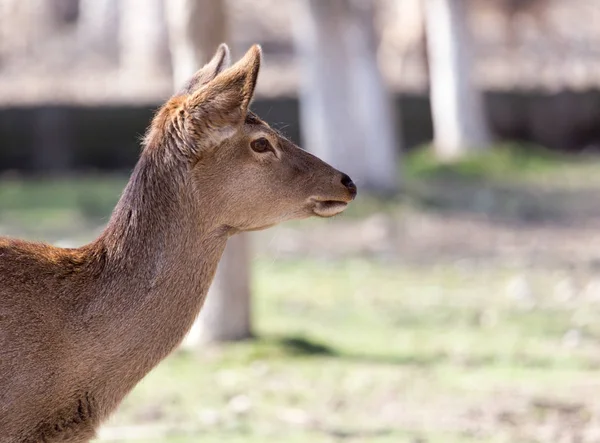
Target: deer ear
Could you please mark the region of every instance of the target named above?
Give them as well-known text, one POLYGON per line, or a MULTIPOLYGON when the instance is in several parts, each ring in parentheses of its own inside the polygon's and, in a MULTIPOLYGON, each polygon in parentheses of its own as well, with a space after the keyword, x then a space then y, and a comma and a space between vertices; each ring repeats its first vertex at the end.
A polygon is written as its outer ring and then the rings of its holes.
POLYGON ((254 93, 262 57, 261 47, 255 44, 245 55, 242 59, 229 68, 219 74, 211 81, 190 96, 187 101, 189 111, 196 121, 197 130, 206 136, 229 133, 228 129, 234 129, 244 123, 254 93), (209 134, 210 130, 214 134, 209 134))
POLYGON ((178 95, 190 95, 202 86, 211 81, 219 74, 230 66, 231 62, 230 55, 230 51, 228 47, 225 43, 219 44, 219 46, 214 56, 207 64, 197 71, 194 75, 184 86, 178 95))

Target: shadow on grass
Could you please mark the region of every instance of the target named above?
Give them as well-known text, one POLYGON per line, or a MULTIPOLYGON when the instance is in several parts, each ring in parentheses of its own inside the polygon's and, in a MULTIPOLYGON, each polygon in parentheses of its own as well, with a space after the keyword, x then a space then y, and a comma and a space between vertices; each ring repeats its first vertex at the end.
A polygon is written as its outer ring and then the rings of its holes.
POLYGON ((303 337, 283 337, 276 340, 279 346, 283 348, 287 354, 294 356, 333 356, 331 357, 339 356, 339 353, 333 348, 315 341, 307 339, 303 337))
MULTIPOLYGON (((341 350, 313 339, 297 336, 284 336, 280 337, 260 337, 256 340, 253 352, 248 356, 252 359, 257 358, 319 358, 334 359, 347 362, 388 365, 409 366, 426 368, 441 365, 453 365, 471 368, 478 368, 505 365, 515 366, 528 369, 549 369, 562 366, 560 362, 550 357, 520 354, 512 356, 488 354, 480 355, 453 354, 443 351, 419 354, 398 354, 382 355, 363 353, 354 353, 341 350)), ((573 361, 570 363, 586 369, 597 369, 598 365, 592 362, 577 362, 573 361)))
POLYGON ((395 430, 390 428, 386 428, 367 430, 347 430, 343 429, 327 428, 319 427, 318 430, 336 439, 342 440, 351 439, 367 439, 384 437, 394 435, 395 430))

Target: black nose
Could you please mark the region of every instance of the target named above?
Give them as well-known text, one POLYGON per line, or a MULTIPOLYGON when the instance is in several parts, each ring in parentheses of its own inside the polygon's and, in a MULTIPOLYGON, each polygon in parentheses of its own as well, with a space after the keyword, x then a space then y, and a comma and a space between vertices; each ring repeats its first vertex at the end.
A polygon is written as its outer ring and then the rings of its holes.
POLYGON ((356 196, 357 192, 357 188, 350 177, 346 174, 342 174, 342 177, 341 182, 348 190, 353 198, 356 196))

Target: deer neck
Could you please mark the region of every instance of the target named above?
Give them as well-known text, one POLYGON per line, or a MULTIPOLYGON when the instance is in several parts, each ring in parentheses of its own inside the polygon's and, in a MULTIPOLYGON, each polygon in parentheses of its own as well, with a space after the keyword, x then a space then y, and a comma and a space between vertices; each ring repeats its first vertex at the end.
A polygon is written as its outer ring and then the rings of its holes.
POLYGON ((144 152, 115 210, 106 230, 95 245, 95 249, 102 249, 105 262, 94 299, 87 306, 85 316, 92 325, 96 336, 102 337, 102 347, 108 366, 102 369, 104 373, 121 379, 130 388, 179 344, 191 327, 200 310, 222 254, 229 234, 227 230, 213 223, 210 209, 196 203, 203 197, 192 191, 192 185, 186 178, 186 164, 163 153, 166 158, 157 158, 158 152, 144 152))

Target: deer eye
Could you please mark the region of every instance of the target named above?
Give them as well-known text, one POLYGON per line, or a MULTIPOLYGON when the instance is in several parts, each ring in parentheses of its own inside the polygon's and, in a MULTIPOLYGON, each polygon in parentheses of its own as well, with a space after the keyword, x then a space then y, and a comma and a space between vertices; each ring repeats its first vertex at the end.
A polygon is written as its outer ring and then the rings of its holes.
POLYGON ((266 138, 262 137, 251 142, 251 148, 256 152, 260 153, 264 153, 272 150, 270 142, 266 139, 266 138))

